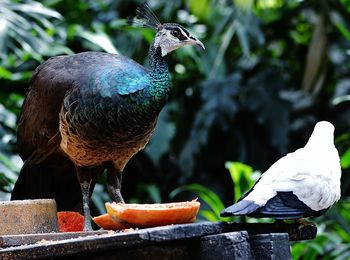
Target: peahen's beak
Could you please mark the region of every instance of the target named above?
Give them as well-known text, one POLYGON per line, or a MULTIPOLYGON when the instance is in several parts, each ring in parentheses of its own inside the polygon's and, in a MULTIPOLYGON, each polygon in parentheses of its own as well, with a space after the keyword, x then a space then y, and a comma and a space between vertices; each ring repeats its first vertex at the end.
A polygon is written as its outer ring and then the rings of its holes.
POLYGON ((187 39, 189 40, 186 40, 186 44, 191 45, 196 45, 200 47, 204 50, 205 48, 204 44, 200 41, 194 37, 192 36, 187 39))
POLYGON ((197 46, 200 46, 204 51, 205 49, 205 47, 203 43, 197 39, 196 38, 196 42, 195 40, 197 46))

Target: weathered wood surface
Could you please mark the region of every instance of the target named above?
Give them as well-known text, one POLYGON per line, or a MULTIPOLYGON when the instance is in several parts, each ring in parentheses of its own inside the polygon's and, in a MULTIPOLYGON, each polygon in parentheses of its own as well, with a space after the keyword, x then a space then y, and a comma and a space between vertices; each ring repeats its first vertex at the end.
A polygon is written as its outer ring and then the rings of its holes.
POLYGON ((0 201, 0 235, 9 235, 37 233, 43 233, 58 232, 56 202, 52 199, 35 199, 33 200, 22 200, 4 201, 0 201))
POLYGON ((287 224, 282 221, 279 221, 271 224, 269 223, 227 223, 228 227, 224 228, 226 231, 235 231, 246 230, 249 234, 253 234, 253 235, 257 234, 276 233, 287 233, 289 236, 289 240, 291 241, 310 240, 315 238, 317 234, 317 227, 314 225, 308 224, 310 225, 305 225, 298 223, 287 224))
MULTIPOLYGON (((282 225, 266 224, 246 224, 219 222, 215 223, 207 222, 191 224, 174 225, 138 230, 126 233, 120 232, 116 233, 98 234, 91 236, 74 238, 57 241, 39 241, 38 243, 0 249, 0 259, 58 258, 62 257, 67 258, 87 255, 91 259, 121 259, 127 257, 131 259, 151 259, 155 257, 159 259, 194 259, 200 256, 203 259, 215 259, 209 257, 223 256, 217 259, 226 259, 225 255, 230 255, 231 259, 248 259, 249 255, 254 256, 258 259, 265 254, 259 253, 255 253, 254 250, 264 250, 273 255, 286 256, 290 254, 288 234, 296 240, 312 239, 315 237, 317 229, 313 226, 307 226, 304 230, 308 234, 300 233, 300 225, 296 224, 286 224, 282 225), (210 246, 214 254, 210 255, 205 248, 210 246), (256 234, 266 234, 271 237, 260 237, 256 234), (271 246, 264 246, 270 238, 271 246), (289 233, 294 231, 299 231, 295 234, 289 233), (238 257, 232 258, 235 254, 238 257), (281 250, 275 252, 278 248, 281 250)), ((288 259, 286 258, 274 258, 277 259, 288 259)))
POLYGON ((16 235, 6 235, 0 236, 0 248, 8 247, 12 247, 22 245, 34 244, 39 242, 42 241, 55 241, 75 238, 82 237, 90 236, 94 236, 102 234, 108 234, 109 231, 103 230, 98 231, 78 232, 51 233, 30 234, 16 235))
POLYGON ((245 230, 240 232, 232 232, 206 236, 200 239, 200 249, 198 254, 201 259, 206 260, 229 259, 237 259, 248 260, 252 259, 252 252, 249 240, 250 239, 248 234, 245 230))
POLYGON ((269 234, 261 234, 252 236, 250 240, 250 244, 253 252, 254 259, 269 260, 276 260, 274 259, 283 260, 291 259, 290 250, 285 249, 290 247, 289 241, 288 234, 284 233, 271 233, 269 234))

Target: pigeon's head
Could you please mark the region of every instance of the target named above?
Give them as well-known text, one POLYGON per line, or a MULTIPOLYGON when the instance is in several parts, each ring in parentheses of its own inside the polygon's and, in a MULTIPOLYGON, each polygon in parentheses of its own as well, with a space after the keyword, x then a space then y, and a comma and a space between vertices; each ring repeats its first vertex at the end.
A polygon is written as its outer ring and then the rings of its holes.
POLYGON ((335 129, 334 125, 327 121, 319 121, 315 126, 312 134, 307 144, 308 146, 313 145, 321 146, 324 145, 333 145, 334 141, 334 133, 335 129))
POLYGON ((333 135, 334 133, 335 128, 334 125, 327 121, 321 121, 317 123, 314 128, 314 133, 317 132, 324 134, 333 135))

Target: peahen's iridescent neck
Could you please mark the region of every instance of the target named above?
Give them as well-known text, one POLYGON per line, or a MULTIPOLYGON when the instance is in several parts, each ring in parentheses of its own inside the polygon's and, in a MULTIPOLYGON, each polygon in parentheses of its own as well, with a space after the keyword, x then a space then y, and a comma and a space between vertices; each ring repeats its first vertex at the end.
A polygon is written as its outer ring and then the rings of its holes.
POLYGON ((155 47, 153 42, 150 47, 149 49, 148 58, 149 56, 149 61, 151 68, 152 72, 158 74, 159 72, 168 74, 168 66, 166 60, 166 56, 164 57, 162 56, 160 47, 155 47))
POLYGON ((170 89, 170 80, 167 62, 166 61, 166 57, 161 56, 161 51, 160 47, 156 47, 155 48, 154 43, 152 43, 149 52, 149 59, 151 70, 149 74, 150 80, 152 84, 152 87, 148 90, 160 97, 164 97, 166 99, 169 91, 170 89))
POLYGON ((166 61, 164 57, 162 57, 160 48, 154 48, 153 43, 150 48, 149 53, 150 68, 149 72, 146 76, 146 84, 149 85, 140 92, 134 93, 139 97, 136 99, 138 102, 137 110, 138 116, 142 116, 143 120, 154 120, 158 115, 161 110, 164 106, 168 98, 170 87, 170 80, 168 68, 166 61))

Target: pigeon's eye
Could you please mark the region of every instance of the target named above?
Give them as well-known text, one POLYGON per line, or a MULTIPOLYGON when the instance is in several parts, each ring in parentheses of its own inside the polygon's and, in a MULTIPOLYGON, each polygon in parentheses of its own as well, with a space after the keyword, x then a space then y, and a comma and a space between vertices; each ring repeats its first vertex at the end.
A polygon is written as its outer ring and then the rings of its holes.
POLYGON ((171 34, 175 37, 181 36, 180 35, 181 33, 179 29, 178 28, 174 28, 171 32, 171 34))

